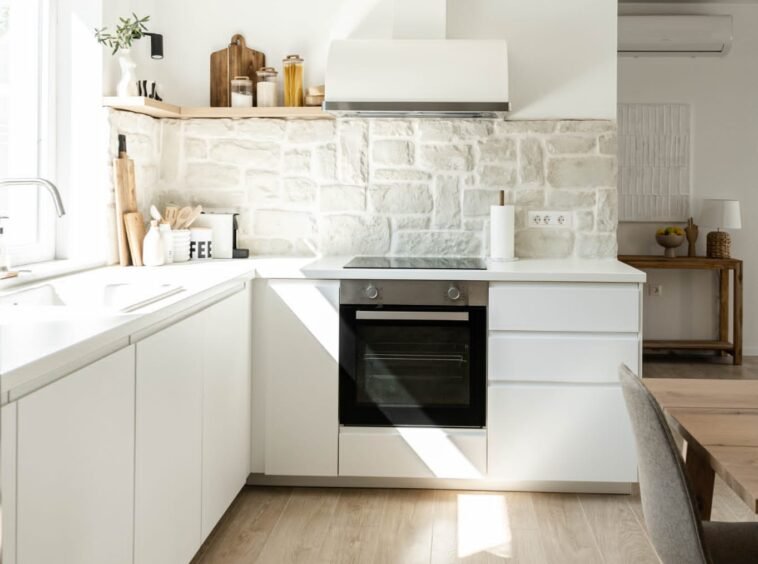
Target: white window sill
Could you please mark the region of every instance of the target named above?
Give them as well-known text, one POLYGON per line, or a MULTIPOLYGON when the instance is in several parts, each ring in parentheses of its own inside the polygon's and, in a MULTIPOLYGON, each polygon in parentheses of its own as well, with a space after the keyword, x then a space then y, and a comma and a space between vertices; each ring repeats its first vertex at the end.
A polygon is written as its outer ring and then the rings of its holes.
POLYGON ((16 277, 0 281, 0 292, 8 290, 14 287, 74 273, 101 267, 105 266, 105 263, 101 261, 89 261, 66 259, 35 263, 24 266, 20 265, 11 267, 12 271, 30 271, 28 272, 22 272, 16 277))

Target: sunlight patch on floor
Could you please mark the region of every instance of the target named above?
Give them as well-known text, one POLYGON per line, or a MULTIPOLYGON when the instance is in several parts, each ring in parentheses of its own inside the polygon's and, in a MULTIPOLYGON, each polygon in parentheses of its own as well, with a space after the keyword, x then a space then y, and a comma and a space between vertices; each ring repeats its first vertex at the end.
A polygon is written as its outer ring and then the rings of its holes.
POLYGON ((463 558, 480 553, 485 552, 504 558, 510 558, 512 554, 512 533, 510 527, 505 497, 501 494, 458 494, 458 557, 463 558))

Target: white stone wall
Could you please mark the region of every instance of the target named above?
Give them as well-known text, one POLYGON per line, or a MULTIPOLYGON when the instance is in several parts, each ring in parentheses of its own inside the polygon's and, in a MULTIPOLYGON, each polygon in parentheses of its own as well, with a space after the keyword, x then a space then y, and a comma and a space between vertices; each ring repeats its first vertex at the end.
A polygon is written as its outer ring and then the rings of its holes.
POLYGON ((373 254, 487 256, 489 205, 497 202, 499 189, 506 190, 506 201, 517 205, 516 251, 520 257, 610 257, 616 254, 617 195, 616 190, 616 125, 609 121, 540 121, 387 119, 293 120, 159 120, 113 111, 112 126, 128 133, 130 154, 136 159, 142 208, 149 206, 148 198, 161 206, 170 202, 237 209, 240 213, 240 246, 250 248, 254 254, 295 255, 373 254), (573 229, 527 229, 527 210, 562 210, 574 213, 573 229))

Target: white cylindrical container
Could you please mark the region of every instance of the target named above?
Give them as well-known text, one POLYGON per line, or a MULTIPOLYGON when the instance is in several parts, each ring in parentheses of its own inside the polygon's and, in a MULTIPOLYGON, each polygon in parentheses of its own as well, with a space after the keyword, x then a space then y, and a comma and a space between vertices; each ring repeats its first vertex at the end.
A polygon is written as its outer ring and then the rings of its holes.
POLYGON ((249 77, 245 76, 235 76, 231 82, 231 107, 253 107, 253 84, 249 77))
POLYGON ((162 266, 165 262, 165 256, 163 244, 159 230, 157 220, 152 220, 150 229, 143 241, 143 262, 145 266, 162 266))
POLYGON ((190 257, 190 231, 186 229, 172 231, 173 246, 174 250, 173 259, 176 263, 189 261, 190 257))
POLYGON ((277 71, 271 67, 265 67, 257 71, 257 86, 256 90, 258 107, 273 107, 277 106, 277 71))
POLYGON ((213 234, 213 230, 210 228, 200 227, 190 228, 190 260, 204 260, 213 258, 212 250, 213 234))
POLYGON ((490 206, 490 258, 494 261, 510 261, 515 260, 515 206, 511 205, 490 206))
POLYGON ((163 222, 159 227, 159 231, 164 250, 165 263, 170 264, 174 262, 174 245, 172 232, 169 225, 163 222))

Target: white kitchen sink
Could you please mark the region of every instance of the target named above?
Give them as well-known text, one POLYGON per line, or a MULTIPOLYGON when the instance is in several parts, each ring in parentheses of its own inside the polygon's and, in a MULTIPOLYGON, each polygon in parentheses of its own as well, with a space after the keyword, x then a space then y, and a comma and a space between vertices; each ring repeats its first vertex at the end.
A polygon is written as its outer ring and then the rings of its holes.
POLYGON ((156 302, 182 291, 182 287, 174 284, 146 283, 121 283, 82 285, 67 282, 51 283, 41 285, 0 296, 0 306, 31 307, 65 306, 90 309, 101 309, 110 311, 129 312, 156 302))

